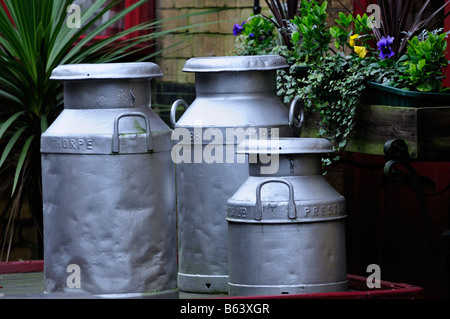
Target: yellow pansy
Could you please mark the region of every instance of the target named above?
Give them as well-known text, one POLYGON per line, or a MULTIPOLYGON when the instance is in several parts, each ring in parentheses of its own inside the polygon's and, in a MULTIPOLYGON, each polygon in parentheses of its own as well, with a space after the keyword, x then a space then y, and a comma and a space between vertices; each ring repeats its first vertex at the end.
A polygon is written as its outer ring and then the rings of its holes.
POLYGON ((361 58, 363 58, 367 55, 368 51, 365 47, 361 46, 354 46, 354 50, 357 55, 361 58))
POLYGON ((349 46, 350 45, 352 47, 356 46, 355 45, 355 41, 359 36, 359 34, 354 34, 356 35, 350 36, 349 46))

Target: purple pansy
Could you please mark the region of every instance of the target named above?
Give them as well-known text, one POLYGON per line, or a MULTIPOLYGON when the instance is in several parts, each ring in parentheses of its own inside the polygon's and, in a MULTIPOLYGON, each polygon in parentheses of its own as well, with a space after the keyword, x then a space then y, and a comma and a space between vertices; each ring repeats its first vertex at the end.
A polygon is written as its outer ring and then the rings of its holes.
POLYGON ((394 41, 394 37, 392 37, 388 36, 387 38, 383 36, 377 44, 380 53, 379 57, 382 59, 390 58, 394 56, 396 54, 395 53, 391 47, 394 41))
POLYGON ((245 27, 243 27, 246 22, 247 21, 242 21, 244 22, 240 25, 241 24, 234 24, 233 31, 233 35, 236 36, 240 34, 244 28, 245 27))
POLYGON ((255 35, 253 32, 249 34, 249 36, 252 40, 255 36, 255 35))

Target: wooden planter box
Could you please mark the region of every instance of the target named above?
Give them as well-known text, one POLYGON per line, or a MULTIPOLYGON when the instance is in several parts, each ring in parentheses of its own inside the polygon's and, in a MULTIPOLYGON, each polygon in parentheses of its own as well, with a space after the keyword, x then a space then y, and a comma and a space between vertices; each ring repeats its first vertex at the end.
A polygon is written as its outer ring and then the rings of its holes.
MULTIPOLYGON (((356 123, 357 123, 346 150, 352 152, 356 152, 375 155, 384 155, 383 148, 386 141, 393 139, 403 139, 408 145, 410 154, 413 159, 424 161, 446 161, 450 160, 450 106, 428 107, 403 107, 369 104, 362 104, 357 108, 356 123)), ((302 133, 302 137, 316 137, 318 132, 318 114, 311 114, 305 118, 302 133)))

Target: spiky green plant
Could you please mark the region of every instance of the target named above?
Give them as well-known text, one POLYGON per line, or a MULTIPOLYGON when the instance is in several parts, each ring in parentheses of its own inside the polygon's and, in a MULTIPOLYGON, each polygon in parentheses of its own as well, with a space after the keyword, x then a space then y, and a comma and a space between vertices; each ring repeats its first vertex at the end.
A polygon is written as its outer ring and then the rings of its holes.
MULTIPOLYGON (((61 83, 49 79, 53 69, 62 64, 91 63, 103 63, 126 59, 142 49, 137 44, 149 45, 154 39, 176 31, 181 31, 183 27, 162 31, 158 28, 163 21, 149 21, 98 41, 92 41, 95 37, 129 13, 149 0, 141 0, 119 12, 107 21, 91 31, 90 27, 112 8, 123 0, 96 0, 91 7, 81 11, 81 28, 70 28, 67 22, 68 13, 67 8, 74 0, 4 0, 5 6, 0 6, 0 197, 10 199, 0 217, 8 222, 0 226, 0 233, 2 240, 0 259, 8 260, 14 236, 15 223, 23 203, 28 199, 33 217, 41 229, 42 216, 40 136, 58 115, 62 108, 62 94, 61 83), (140 33, 132 38, 126 36, 141 30, 152 31, 140 33)), ((134 61, 147 60, 159 52, 154 52, 134 61)), ((205 14, 211 11, 195 14, 205 14)))

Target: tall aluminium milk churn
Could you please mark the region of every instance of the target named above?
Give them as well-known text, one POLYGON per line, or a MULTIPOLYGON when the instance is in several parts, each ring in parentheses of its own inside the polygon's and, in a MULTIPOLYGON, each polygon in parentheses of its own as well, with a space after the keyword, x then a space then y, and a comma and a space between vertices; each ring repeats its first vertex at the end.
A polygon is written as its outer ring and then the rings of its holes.
POLYGON ((284 58, 274 55, 266 56, 240 56, 192 58, 187 61, 182 71, 195 73, 196 89, 196 100, 189 106, 181 99, 172 104, 171 121, 174 126, 174 149, 172 156, 176 164, 179 269, 178 276, 178 287, 184 291, 208 293, 228 292, 228 262, 227 225, 224 214, 227 200, 249 175, 245 156, 236 155, 237 144, 245 138, 252 137, 271 138, 281 136, 292 136, 299 125, 294 123, 299 110, 299 103, 292 103, 292 126, 289 125, 289 111, 276 94, 276 70, 289 67, 284 58), (175 120, 175 113, 178 106, 183 106, 186 110, 179 120, 175 120))
POLYGON ((228 224, 229 252, 229 294, 233 296, 293 294, 346 291, 347 285, 345 235, 345 200, 327 181, 321 172, 321 154, 334 152, 331 144, 327 139, 305 138, 281 138, 277 140, 249 140, 239 144, 238 153, 249 155, 249 177, 228 201, 226 211, 226 219, 228 224), (277 173, 266 174, 268 166, 277 173))
POLYGON ((64 110, 42 136, 41 141, 44 217, 44 280, 46 292, 68 292, 77 289, 94 295, 178 298, 176 282, 177 270, 175 190, 175 168, 170 156, 172 131, 151 108, 151 97, 150 84, 151 79, 162 75, 159 66, 153 63, 107 63, 95 64, 62 65, 53 70, 51 79, 64 81, 64 110))

